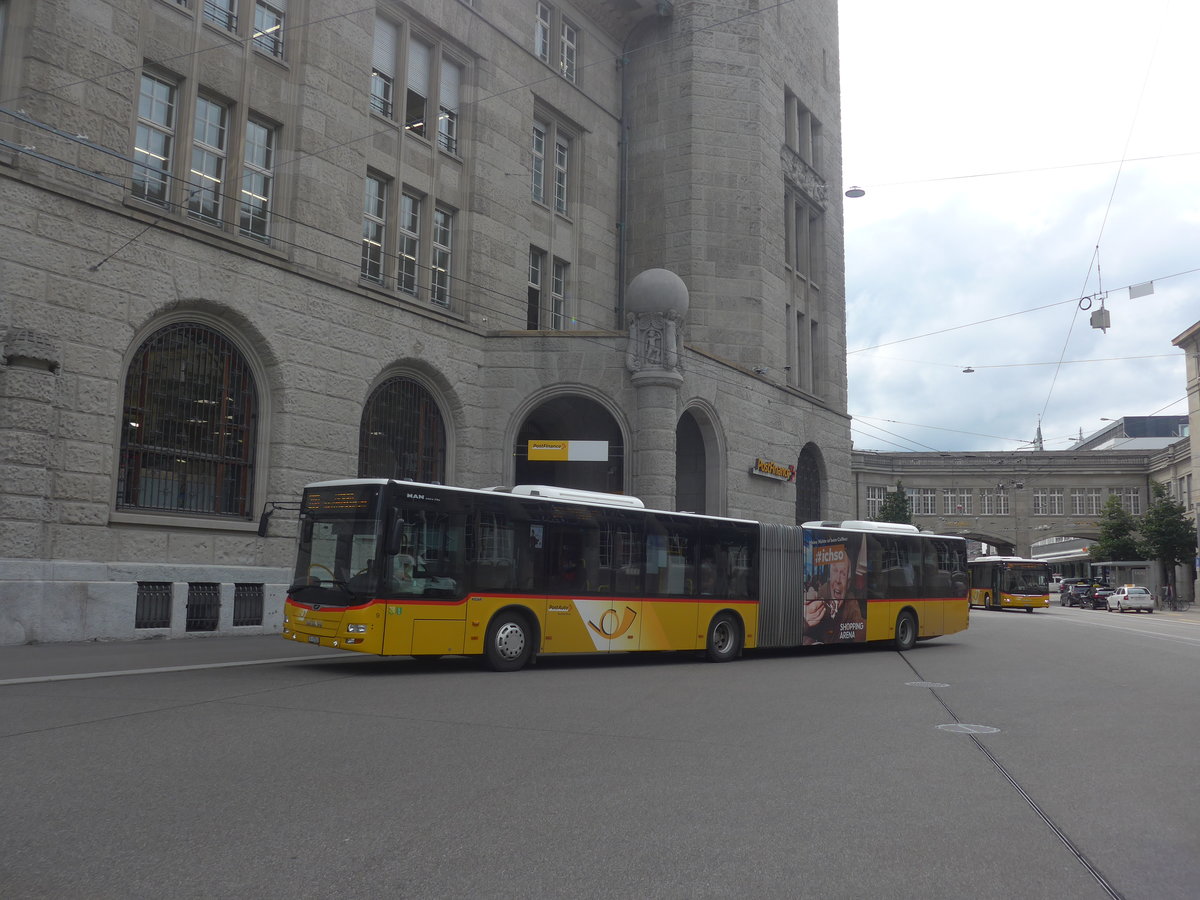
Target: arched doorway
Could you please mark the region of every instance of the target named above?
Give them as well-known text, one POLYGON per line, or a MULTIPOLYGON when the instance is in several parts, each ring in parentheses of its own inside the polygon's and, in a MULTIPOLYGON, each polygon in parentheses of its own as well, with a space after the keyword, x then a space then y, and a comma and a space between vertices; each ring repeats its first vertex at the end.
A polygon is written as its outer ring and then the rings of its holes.
POLYGON ((594 400, 576 395, 565 395, 552 398, 541 404, 528 415, 520 427, 513 450, 515 459, 514 478, 516 484, 541 484, 612 493, 623 493, 625 484, 623 436, 618 423, 609 411, 594 400), (530 442, 544 442, 546 446, 530 452, 530 442))
POLYGON ((819 452, 813 444, 808 444, 802 450, 798 458, 796 469, 796 523, 801 524, 807 521, 819 521, 822 517, 821 495, 822 491, 822 466, 819 452))

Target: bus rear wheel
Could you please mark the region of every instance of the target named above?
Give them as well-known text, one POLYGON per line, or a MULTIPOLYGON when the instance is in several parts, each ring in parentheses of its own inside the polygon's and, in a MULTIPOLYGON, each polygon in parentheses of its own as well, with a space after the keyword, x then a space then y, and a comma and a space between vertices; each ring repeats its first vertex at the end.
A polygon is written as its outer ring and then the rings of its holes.
POLYGON ((734 659, 740 654, 742 641, 740 625, 736 617, 729 613, 721 613, 714 617, 709 626, 706 643, 706 658, 713 662, 724 662, 734 659))
POLYGON ((911 610, 904 610, 899 615, 896 622, 894 643, 895 649, 902 652, 910 650, 915 646, 918 631, 916 618, 911 610))
POLYGON ((488 627, 485 644, 485 658, 489 667, 495 671, 515 671, 525 666, 533 656, 533 633, 528 621, 525 617, 515 612, 502 612, 493 618, 488 627))

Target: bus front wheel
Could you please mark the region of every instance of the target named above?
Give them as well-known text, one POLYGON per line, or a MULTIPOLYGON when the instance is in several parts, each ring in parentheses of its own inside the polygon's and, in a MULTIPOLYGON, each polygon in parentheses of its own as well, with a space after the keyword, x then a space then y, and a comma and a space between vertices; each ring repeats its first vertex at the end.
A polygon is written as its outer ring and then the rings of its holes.
POLYGON ((729 613, 721 613, 714 617, 709 626, 706 643, 706 658, 713 662, 722 662, 731 660, 737 657, 741 650, 741 629, 736 617, 729 613))
POLYGON ((916 617, 911 610, 904 610, 899 615, 896 623, 894 643, 895 647, 898 651, 907 651, 912 649, 916 643, 918 630, 916 617))
POLYGON ((485 646, 485 656, 487 664, 495 671, 514 671, 526 666, 533 654, 533 633, 528 621, 524 616, 514 612, 502 612, 493 618, 487 630, 485 646))

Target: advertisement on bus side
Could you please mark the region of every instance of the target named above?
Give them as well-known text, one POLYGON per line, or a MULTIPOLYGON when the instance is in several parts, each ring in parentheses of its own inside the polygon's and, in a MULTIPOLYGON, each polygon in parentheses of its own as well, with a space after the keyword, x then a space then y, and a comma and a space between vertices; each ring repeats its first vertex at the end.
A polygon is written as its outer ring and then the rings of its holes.
POLYGON ((804 617, 801 644, 808 645, 861 642, 866 640, 866 604, 867 562, 862 534, 825 535, 806 531, 804 537, 804 617))

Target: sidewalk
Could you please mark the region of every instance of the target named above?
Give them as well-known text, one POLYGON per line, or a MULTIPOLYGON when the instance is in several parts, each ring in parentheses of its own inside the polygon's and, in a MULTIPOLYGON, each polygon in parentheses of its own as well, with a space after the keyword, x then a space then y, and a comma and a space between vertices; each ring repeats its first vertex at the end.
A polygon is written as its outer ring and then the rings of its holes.
POLYGON ((126 641, 100 641, 61 643, 42 643, 0 647, 0 685, 26 679, 68 678, 186 667, 211 667, 267 663, 298 659, 345 659, 347 654, 284 640, 278 635, 233 636, 223 635, 166 639, 160 638, 126 641))

